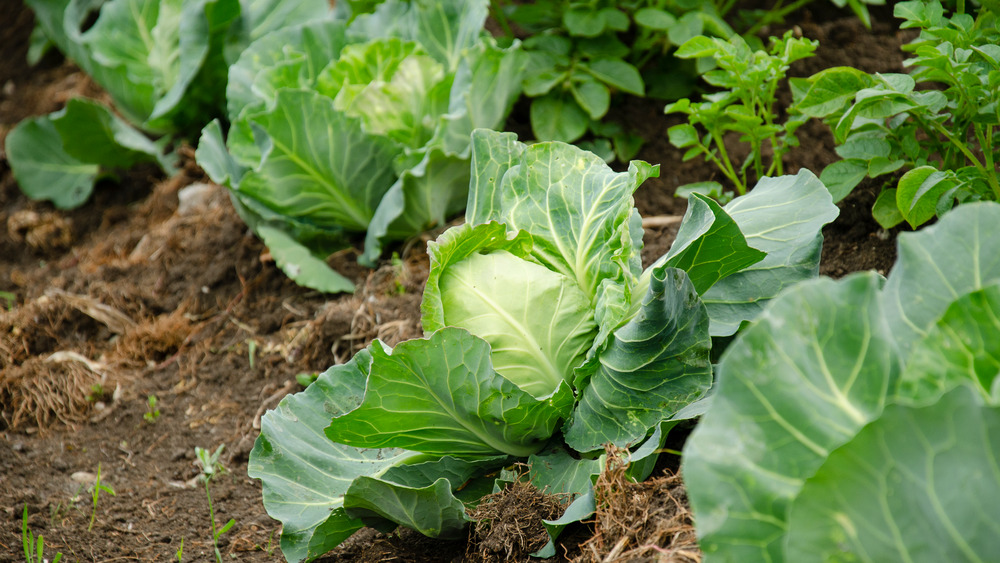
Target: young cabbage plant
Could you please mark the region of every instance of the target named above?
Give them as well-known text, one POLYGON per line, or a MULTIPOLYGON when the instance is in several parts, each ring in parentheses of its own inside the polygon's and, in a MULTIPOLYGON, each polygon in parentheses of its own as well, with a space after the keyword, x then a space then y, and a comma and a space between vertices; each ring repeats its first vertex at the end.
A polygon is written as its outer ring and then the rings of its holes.
POLYGON ((334 366, 262 419, 262 430, 250 458, 249 475, 261 479, 267 512, 283 523, 282 550, 290 561, 308 560, 323 554, 365 524, 388 531, 402 524, 434 537, 459 536, 469 520, 464 508, 495 488, 498 470, 526 462, 534 486, 579 497, 567 517, 551 526, 553 537, 564 524, 593 512, 592 480, 601 470, 604 443, 633 448, 631 477, 642 480, 651 471, 667 430, 676 420, 693 416, 712 383, 711 337, 732 333, 785 285, 816 274, 822 226, 838 214, 825 187, 809 173, 763 181, 753 192, 725 206, 695 194, 671 251, 643 271, 639 260, 643 234, 631 193, 658 168, 634 161, 626 172, 614 173, 599 156, 556 141, 525 146, 514 135, 477 129, 472 136, 472 172, 466 225, 451 228, 429 245, 430 271, 422 305, 422 323, 427 336, 389 347, 377 340, 344 365, 334 366))
POLYGON ((266 243, 282 270, 302 285, 329 292, 353 290, 353 284, 328 268, 322 260, 331 252, 346 245, 350 234, 366 233, 363 263, 371 265, 379 258, 384 242, 403 239, 440 224, 465 207, 469 178, 469 135, 475 127, 500 127, 519 93, 522 62, 517 47, 500 50, 482 29, 487 13, 486 0, 442 2, 387 0, 370 13, 355 16, 349 24, 342 21, 321 21, 278 31, 254 43, 231 68, 227 96, 231 125, 225 142, 218 121, 205 128, 197 152, 198 161, 216 182, 230 187, 238 212, 266 243))
POLYGON ((893 14, 905 20, 901 28, 920 28, 920 36, 904 48, 915 55, 904 63, 913 68, 910 74, 867 74, 851 67, 835 67, 793 82, 797 112, 823 119, 832 129, 841 160, 828 165, 820 175, 838 201, 845 196, 866 177, 874 178, 908 168, 894 188, 884 188, 874 205, 873 216, 887 230, 905 220, 913 229, 965 202, 1000 199, 1000 145, 993 140, 1000 122, 1000 30, 995 9, 986 4, 975 15, 959 12, 947 17, 939 0, 915 0, 896 4, 893 14))
POLYGON ((687 443, 682 467, 706 561, 820 562, 825 561, 990 561, 1000 552, 1000 473, 997 469, 997 449, 1000 439, 1000 239, 996 234, 1000 204, 984 201, 956 208, 931 228, 899 235, 899 259, 886 280, 871 271, 836 281, 826 279, 804 282, 772 301, 753 326, 742 332, 722 356, 714 400, 687 443))
POLYGON ((7 152, 13 172, 22 190, 31 198, 50 200, 59 208, 73 208, 87 201, 97 179, 146 161, 172 172, 176 158, 166 150, 179 137, 190 137, 212 119, 223 114, 227 67, 252 38, 282 26, 309 21, 330 12, 325 0, 300 1, 291 9, 278 0, 239 1, 235 0, 27 0, 36 15, 35 45, 54 44, 110 95, 117 113, 98 101, 73 98, 64 109, 47 116, 29 118, 15 127, 7 138, 7 152), (158 141, 150 141, 147 135, 162 136, 158 141))

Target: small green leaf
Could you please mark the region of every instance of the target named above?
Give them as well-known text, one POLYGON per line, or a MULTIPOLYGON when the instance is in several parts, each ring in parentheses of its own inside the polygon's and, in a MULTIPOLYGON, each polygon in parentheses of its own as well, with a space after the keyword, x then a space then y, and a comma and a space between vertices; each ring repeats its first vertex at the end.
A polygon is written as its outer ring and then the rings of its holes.
POLYGON ((587 37, 595 37, 603 33, 606 25, 605 19, 600 12, 596 12, 588 8, 571 8, 564 13, 563 18, 563 24, 572 36, 587 37))
POLYGON ((720 53, 720 43, 717 39, 699 35, 691 38, 680 46, 675 53, 675 56, 679 58, 691 58, 712 57, 720 53))
POLYGON ((606 58, 594 59, 589 65, 583 68, 608 85, 628 93, 640 96, 644 96, 644 85, 639 71, 632 65, 620 59, 606 58))
POLYGON ((668 37, 671 43, 677 45, 681 45, 690 39, 701 34, 704 29, 704 20, 699 15, 697 11, 692 11, 686 13, 679 18, 675 24, 671 25, 668 31, 668 37))
POLYGON ((595 120, 599 120, 607 113, 610 103, 610 92, 607 87, 591 77, 585 75, 586 79, 572 84, 570 90, 575 100, 583 109, 587 111, 590 117, 595 120))
POLYGON ((676 17, 664 10, 651 7, 647 7, 636 11, 633 17, 638 25, 660 31, 666 30, 676 23, 676 17))
POLYGON ((599 12, 600 16, 604 19, 606 28, 612 30, 621 32, 623 31, 627 31, 630 25, 629 17, 622 10, 612 7, 606 7, 599 12))
POLYGON ((724 188, 720 183, 712 181, 705 181, 686 184, 678 187, 675 192, 675 196, 684 199, 688 199, 693 194, 698 194, 703 195, 724 203, 726 202, 726 193, 732 192, 724 192, 724 188))
POLYGON ((668 138, 670 143, 677 148, 684 148, 698 145, 700 137, 696 128, 692 125, 688 123, 684 123, 673 126, 668 129, 668 138))
POLYGON ((922 166, 906 172, 899 181, 896 197, 896 202, 901 214, 911 226, 915 228, 934 217, 938 201, 942 195, 957 185, 958 181, 950 170, 940 171, 931 166, 922 166))
POLYGON ((728 215, 716 201, 698 193, 689 198, 687 211, 669 252, 649 267, 654 268, 664 265, 679 268, 686 272, 697 292, 702 295, 720 280, 759 262, 765 257, 765 253, 750 247, 735 221, 728 215))
POLYGON ((857 159, 849 159, 834 162, 826 167, 821 173, 819 178, 826 186, 830 192, 834 203, 838 202, 848 195, 868 174, 868 166, 865 161, 857 159))
POLYGON ((903 216, 900 212, 896 202, 896 188, 882 190, 873 205, 872 212, 873 217, 879 224, 882 228, 887 230, 893 228, 904 220, 903 216))
POLYGON ((586 131, 590 120, 588 115, 576 102, 572 97, 562 93, 552 92, 543 96, 532 100, 530 108, 530 119, 533 132, 538 140, 555 140, 570 143, 580 138, 586 131))
POLYGON ((871 86, 873 81, 868 74, 851 67, 834 67, 819 72, 808 79, 809 87, 803 98, 796 102, 796 109, 806 115, 821 118, 832 114, 844 108, 852 101, 859 90, 871 86))
POLYGON ((524 93, 530 97, 536 97, 541 96, 547 93, 558 84, 568 78, 568 71, 556 68, 544 68, 528 74, 524 79, 523 84, 524 93))

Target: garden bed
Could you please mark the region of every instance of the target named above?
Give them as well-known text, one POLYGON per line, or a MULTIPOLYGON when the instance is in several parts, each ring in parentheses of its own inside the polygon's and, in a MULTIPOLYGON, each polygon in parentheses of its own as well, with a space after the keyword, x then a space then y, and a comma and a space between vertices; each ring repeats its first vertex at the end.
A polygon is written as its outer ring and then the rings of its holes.
MULTIPOLYGON (((74 211, 60 211, 22 196, 0 151, 0 292, 5 296, 0 321, 0 504, 5 524, 0 539, 0 561, 20 561, 22 508, 27 504, 31 531, 44 535, 48 556, 60 550, 68 561, 173 560, 183 543, 183 560, 210 560, 212 547, 206 492, 196 480, 195 448, 226 446, 222 459, 228 473, 212 482, 212 499, 217 521, 236 520, 219 542, 223 555, 241 561, 277 561, 279 525, 264 512, 260 484, 246 476, 248 455, 259 430, 260 416, 287 394, 301 389, 295 375, 322 371, 379 338, 390 345, 421 335, 419 303, 429 267, 425 244, 439 233, 430 233, 396 247, 400 257, 370 271, 355 264, 360 248, 335 254, 330 263, 358 286, 354 295, 329 296, 297 286, 278 270, 263 244, 242 223, 223 188, 211 184, 189 152, 182 172, 167 179, 141 167, 98 187, 90 201, 74 211), (91 528, 92 500, 87 491, 99 469, 101 482, 115 491, 100 496, 91 528)), ((0 139, 21 119, 59 109, 71 95, 101 96, 100 89, 71 64, 51 53, 34 69, 23 63, 33 20, 29 10, 8 2, 0 10, 0 82, 0 139)), ((683 529, 683 489, 667 477, 638 487, 608 486, 626 507, 634 499, 679 498, 680 506, 652 506, 638 512, 652 520, 642 526, 650 535, 621 542, 610 524, 580 528, 563 543, 571 553, 593 561, 593 550, 678 561, 695 560, 690 527, 683 529), (679 538, 673 560, 668 539, 679 538)), ((816 57, 796 63, 791 74, 805 76, 830 66, 849 64, 871 73, 901 70, 900 37, 888 12, 877 13, 871 32, 850 15, 823 10, 823 15, 800 12, 790 24, 821 43, 816 57)), ((678 185, 716 177, 716 170, 697 159, 681 164, 681 151, 667 144, 665 129, 682 118, 663 116, 661 101, 629 100, 613 116, 647 140, 638 158, 661 165, 660 177, 648 180, 634 196, 643 217, 683 216, 685 203, 672 195, 678 185)), ((821 273, 835 277, 871 268, 885 275, 895 260, 895 232, 882 231, 869 213, 880 184, 863 185, 840 204, 840 217, 826 229, 821 273)), ((512 544, 524 528, 514 522, 511 538, 445 542, 406 533, 381 535, 367 529, 330 556, 335 561, 404 561, 503 560, 497 545, 512 544)), ((784 158, 789 174, 804 167, 817 172, 836 159, 827 127, 812 121, 798 133, 803 145, 784 158)), ((646 229, 644 262, 664 254, 674 237, 676 222, 646 229)), ((508 126, 525 131, 526 108, 517 106, 508 126)), ((513 501, 529 508, 543 501, 525 493, 513 501)), ((676 470, 677 458, 664 454, 661 466, 676 470)))

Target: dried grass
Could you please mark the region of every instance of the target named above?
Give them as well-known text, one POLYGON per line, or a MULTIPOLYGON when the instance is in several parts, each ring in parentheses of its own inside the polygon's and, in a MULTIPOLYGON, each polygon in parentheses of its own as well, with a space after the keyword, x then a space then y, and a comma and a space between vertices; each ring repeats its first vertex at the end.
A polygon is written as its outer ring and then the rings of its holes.
POLYGON ((623 458, 621 450, 609 446, 607 468, 598 478, 594 488, 597 508, 594 536, 580 546, 581 552, 573 561, 577 563, 600 563, 642 561, 653 561, 665 563, 700 563, 701 557, 685 490, 679 475, 673 474, 634 483, 626 477, 627 462, 623 458))
POLYGON ((549 495, 543 493, 528 482, 519 480, 512 483, 503 491, 485 496, 477 507, 469 514, 476 522, 471 530, 466 559, 492 563, 528 560, 531 553, 538 551, 548 542, 549 536, 541 521, 556 519, 564 512, 567 504, 565 496, 549 495))

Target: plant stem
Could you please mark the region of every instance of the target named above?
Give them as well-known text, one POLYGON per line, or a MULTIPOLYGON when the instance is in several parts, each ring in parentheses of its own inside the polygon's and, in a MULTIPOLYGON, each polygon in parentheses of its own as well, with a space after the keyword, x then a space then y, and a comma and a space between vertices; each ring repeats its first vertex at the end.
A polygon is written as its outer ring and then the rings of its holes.
POLYGON ((209 507, 213 546, 217 563, 221 563, 221 555, 218 549, 217 543, 216 526, 211 496, 210 494, 209 483, 210 479, 206 477, 205 480, 205 489, 209 507))
POLYGON ((721 155, 721 159, 715 156, 709 151, 706 153, 710 159, 714 161, 724 175, 734 183, 740 195, 745 195, 746 188, 733 167, 725 147, 723 140, 719 134, 713 130, 710 134, 721 155))

